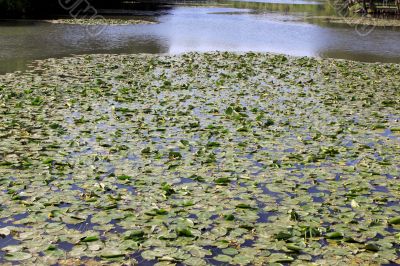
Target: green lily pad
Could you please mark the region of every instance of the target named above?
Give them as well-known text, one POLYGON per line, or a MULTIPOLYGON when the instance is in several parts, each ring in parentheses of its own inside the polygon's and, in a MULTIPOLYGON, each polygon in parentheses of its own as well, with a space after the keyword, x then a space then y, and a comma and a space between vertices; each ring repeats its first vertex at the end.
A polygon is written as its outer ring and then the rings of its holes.
POLYGON ((395 217, 388 220, 388 224, 392 224, 395 225, 400 224, 400 215, 399 217, 395 217))
POLYGON ((220 254, 218 255, 212 258, 217 261, 230 263, 232 261, 232 257, 226 255, 220 254))
POLYGON ((11 261, 21 261, 26 260, 32 258, 32 254, 23 252, 14 252, 10 253, 7 253, 4 257, 6 260, 11 261))

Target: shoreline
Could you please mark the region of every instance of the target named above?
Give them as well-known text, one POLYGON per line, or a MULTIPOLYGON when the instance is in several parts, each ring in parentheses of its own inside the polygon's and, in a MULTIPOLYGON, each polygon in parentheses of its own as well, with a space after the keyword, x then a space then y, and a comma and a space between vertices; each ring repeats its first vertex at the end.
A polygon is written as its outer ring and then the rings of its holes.
POLYGON ((313 21, 311 22, 312 24, 314 20, 319 20, 330 23, 343 24, 345 24, 353 26, 360 25, 366 26, 387 27, 391 27, 396 28, 400 27, 400 19, 382 18, 367 17, 357 16, 344 17, 326 16, 308 16, 310 17, 306 17, 305 21, 313 21))

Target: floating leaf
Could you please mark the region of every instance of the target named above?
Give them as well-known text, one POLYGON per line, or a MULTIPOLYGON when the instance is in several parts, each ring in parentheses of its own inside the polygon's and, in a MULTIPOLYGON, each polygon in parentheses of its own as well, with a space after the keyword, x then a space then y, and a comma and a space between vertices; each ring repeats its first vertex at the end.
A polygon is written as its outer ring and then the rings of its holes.
POLYGON ((248 204, 242 203, 240 203, 236 205, 236 208, 245 209, 253 209, 253 207, 248 204))
POLYGON ((13 252, 11 253, 7 253, 4 257, 6 260, 11 261, 21 261, 26 260, 31 258, 33 256, 29 253, 21 252, 13 252))
POLYGON ((178 236, 191 237, 193 237, 194 236, 190 229, 186 228, 179 228, 175 231, 177 231, 178 236))
POLYGON ((298 252, 303 250, 303 248, 295 244, 290 243, 290 245, 289 243, 286 247, 290 250, 298 252))
POLYGON ((114 250, 110 249, 111 250, 103 250, 101 254, 101 257, 104 258, 110 259, 115 258, 124 257, 125 255, 126 254, 118 250, 114 250))
POLYGON ((95 235, 91 236, 87 236, 81 239, 81 242, 91 242, 96 241, 100 239, 99 236, 95 235))
POLYGON ((224 219, 227 221, 233 221, 235 218, 236 217, 232 214, 226 214, 228 215, 224 215, 224 219))
POLYGON ((400 224, 400 216, 396 217, 395 217, 388 220, 388 224, 390 224, 395 225, 400 224))
POLYGON ((369 243, 365 245, 365 249, 369 251, 378 252, 380 249, 378 245, 373 243, 369 243))
POLYGON ((225 185, 230 183, 231 182, 229 178, 223 177, 221 178, 219 178, 215 180, 215 183, 219 185, 225 185))
POLYGON ((232 261, 232 257, 226 255, 220 254, 212 258, 214 259, 214 260, 222 262, 228 262, 228 263, 232 261))
POLYGON ((339 232, 329 232, 331 233, 327 233, 326 236, 327 239, 339 239, 343 238, 343 234, 339 232))
POLYGON ((352 209, 353 208, 357 208, 361 206, 353 199, 351 202, 352 209))
POLYGON ((0 237, 5 237, 9 235, 10 235, 11 231, 9 228, 5 227, 6 228, 0 228, 0 237))
POLYGON ((142 155, 143 154, 150 154, 151 152, 151 148, 149 147, 147 147, 141 150, 142 155))
POLYGON ((117 177, 119 180, 128 180, 132 178, 131 176, 125 175, 121 175, 117 177))

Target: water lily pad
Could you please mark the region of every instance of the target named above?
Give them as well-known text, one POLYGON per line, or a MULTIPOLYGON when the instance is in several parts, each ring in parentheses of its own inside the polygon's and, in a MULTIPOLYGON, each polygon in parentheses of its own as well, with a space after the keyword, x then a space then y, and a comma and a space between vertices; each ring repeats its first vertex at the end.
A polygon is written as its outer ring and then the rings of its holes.
POLYGON ((217 261, 230 263, 232 261, 232 257, 226 255, 220 254, 218 255, 212 258, 217 261))
POLYGON ((388 224, 392 224, 395 225, 400 224, 400 215, 399 217, 395 217, 388 220, 388 224))
POLYGON ((6 260, 11 261, 21 261, 29 259, 32 257, 32 254, 23 252, 13 252, 11 253, 7 253, 4 257, 6 260))
POLYGON ((326 234, 326 238, 329 239, 340 239, 344 237, 342 233, 340 232, 330 232, 326 234))
POLYGON ((122 257, 126 256, 124 255, 126 254, 118 250, 109 249, 111 250, 103 250, 101 254, 101 257, 109 259, 122 257))
POLYGON ((9 228, 5 227, 6 228, 1 228, 0 231, 0 237, 4 237, 10 235, 11 231, 9 228))

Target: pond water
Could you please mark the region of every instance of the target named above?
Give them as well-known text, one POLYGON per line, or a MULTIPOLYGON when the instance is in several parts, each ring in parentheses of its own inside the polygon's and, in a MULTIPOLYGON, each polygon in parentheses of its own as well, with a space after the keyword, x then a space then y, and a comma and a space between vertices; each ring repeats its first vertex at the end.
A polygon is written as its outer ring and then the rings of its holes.
POLYGON ((332 6, 314 1, 302 0, 270 0, 263 3, 227 2, 228 7, 186 6, 172 6, 155 18, 160 24, 146 25, 107 26, 98 36, 91 36, 87 31, 86 26, 72 25, 59 25, 34 21, 4 21, 0 23, 0 73, 4 73, 24 69, 34 60, 52 57, 61 57, 73 54, 100 53, 178 53, 192 51, 209 51, 222 50, 243 52, 252 51, 283 53, 292 55, 340 58, 370 62, 400 62, 400 30, 393 28, 376 28, 366 36, 359 35, 354 26, 315 22, 307 22, 302 18, 307 15, 333 14, 332 6))

